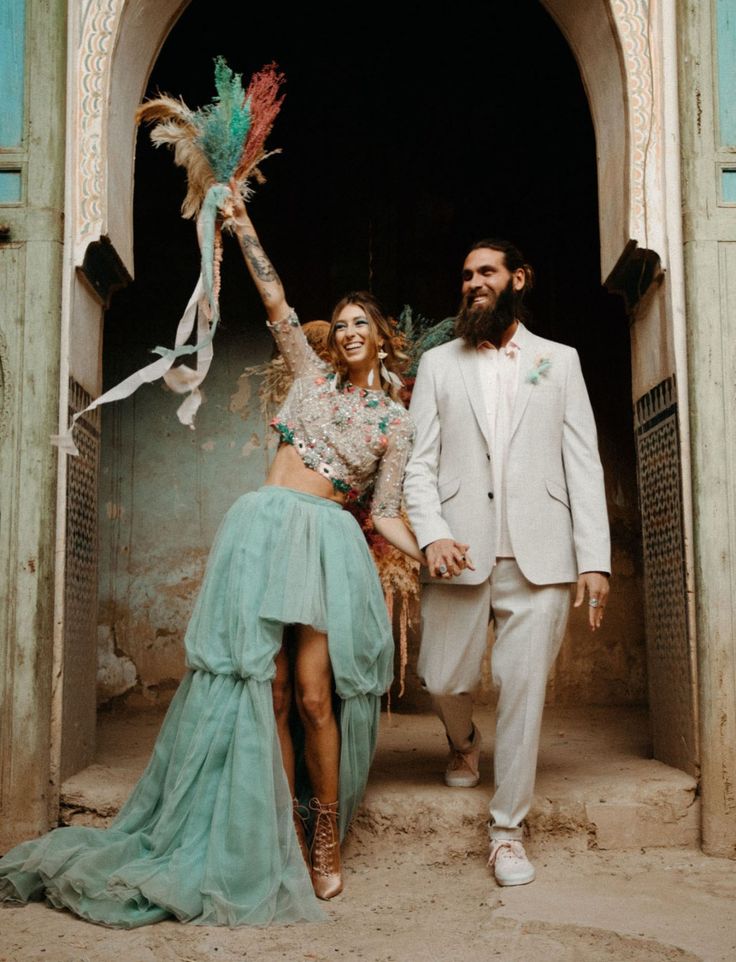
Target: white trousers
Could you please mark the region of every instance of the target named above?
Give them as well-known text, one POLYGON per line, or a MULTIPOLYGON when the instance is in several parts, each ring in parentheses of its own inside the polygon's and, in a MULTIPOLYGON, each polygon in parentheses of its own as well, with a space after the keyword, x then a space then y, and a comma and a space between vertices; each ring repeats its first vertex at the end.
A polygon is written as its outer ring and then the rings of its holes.
POLYGON ((417 669, 445 726, 450 743, 459 751, 469 750, 473 734, 473 692, 479 684, 489 621, 493 619, 495 636, 491 662, 494 685, 498 688, 494 758, 495 792, 489 806, 492 838, 520 838, 523 824, 532 802, 547 678, 561 645, 569 612, 571 591, 568 584, 537 586, 526 581, 514 559, 498 559, 488 580, 477 587, 435 583, 422 586, 422 641, 417 669))

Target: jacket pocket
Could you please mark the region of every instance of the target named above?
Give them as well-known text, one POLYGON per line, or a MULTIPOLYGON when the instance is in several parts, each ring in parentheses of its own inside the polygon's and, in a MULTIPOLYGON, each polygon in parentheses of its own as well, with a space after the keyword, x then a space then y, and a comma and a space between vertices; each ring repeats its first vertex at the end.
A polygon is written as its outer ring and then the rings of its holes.
POLYGON ((545 481, 548 494, 555 499, 559 501, 569 509, 570 507, 568 492, 565 486, 549 479, 545 481))
POLYGON ((460 476, 438 484, 438 492, 440 503, 443 503, 453 497, 459 490, 461 480, 460 476))

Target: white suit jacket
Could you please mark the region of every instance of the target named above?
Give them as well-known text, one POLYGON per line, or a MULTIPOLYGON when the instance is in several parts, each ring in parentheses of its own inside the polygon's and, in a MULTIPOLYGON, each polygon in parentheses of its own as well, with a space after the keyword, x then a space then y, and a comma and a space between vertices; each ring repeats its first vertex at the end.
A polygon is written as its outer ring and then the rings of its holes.
MULTIPOLYGON (((523 328, 523 349, 519 356, 518 384, 510 432, 506 471, 506 508, 510 538, 516 560, 525 578, 537 585, 572 582, 584 571, 610 572, 610 540, 603 478, 594 419, 576 350, 537 336, 523 328), (546 359, 550 366, 534 380, 529 378, 546 359)), ((488 578, 496 559, 498 517, 490 434, 475 348, 457 339, 428 351, 420 362, 410 409, 416 424, 416 439, 406 473, 404 492, 408 515, 421 547, 443 537, 467 543, 476 571, 466 570, 449 584, 478 584, 488 578)))

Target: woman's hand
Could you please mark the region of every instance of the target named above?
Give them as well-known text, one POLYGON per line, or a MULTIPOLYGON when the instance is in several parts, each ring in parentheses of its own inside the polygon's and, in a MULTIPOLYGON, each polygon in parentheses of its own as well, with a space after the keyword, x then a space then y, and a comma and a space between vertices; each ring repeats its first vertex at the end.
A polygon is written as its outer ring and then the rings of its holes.
POLYGON ((405 523, 401 517, 379 517, 372 517, 374 527, 377 533, 392 545, 423 565, 427 562, 420 548, 412 531, 405 523))
POLYGON ((224 217, 222 228, 232 230, 238 237, 247 227, 254 228, 250 220, 241 191, 232 179, 229 184, 230 190, 230 195, 222 210, 224 217))

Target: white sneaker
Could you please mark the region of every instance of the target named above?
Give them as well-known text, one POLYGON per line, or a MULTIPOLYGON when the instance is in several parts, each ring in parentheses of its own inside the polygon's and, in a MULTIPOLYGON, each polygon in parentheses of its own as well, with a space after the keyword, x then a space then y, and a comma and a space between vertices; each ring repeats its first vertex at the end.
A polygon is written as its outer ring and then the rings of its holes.
POLYGON ((472 747, 466 752, 459 751, 450 746, 450 755, 444 776, 445 784, 449 787, 471 788, 477 786, 480 780, 480 772, 479 767, 481 744, 481 734, 474 726, 474 735, 472 747))
POLYGON ((525 852, 522 842, 517 840, 500 838, 491 840, 490 856, 488 864, 494 871, 496 882, 502 886, 510 886, 527 884, 533 881, 535 877, 535 871, 525 852))

